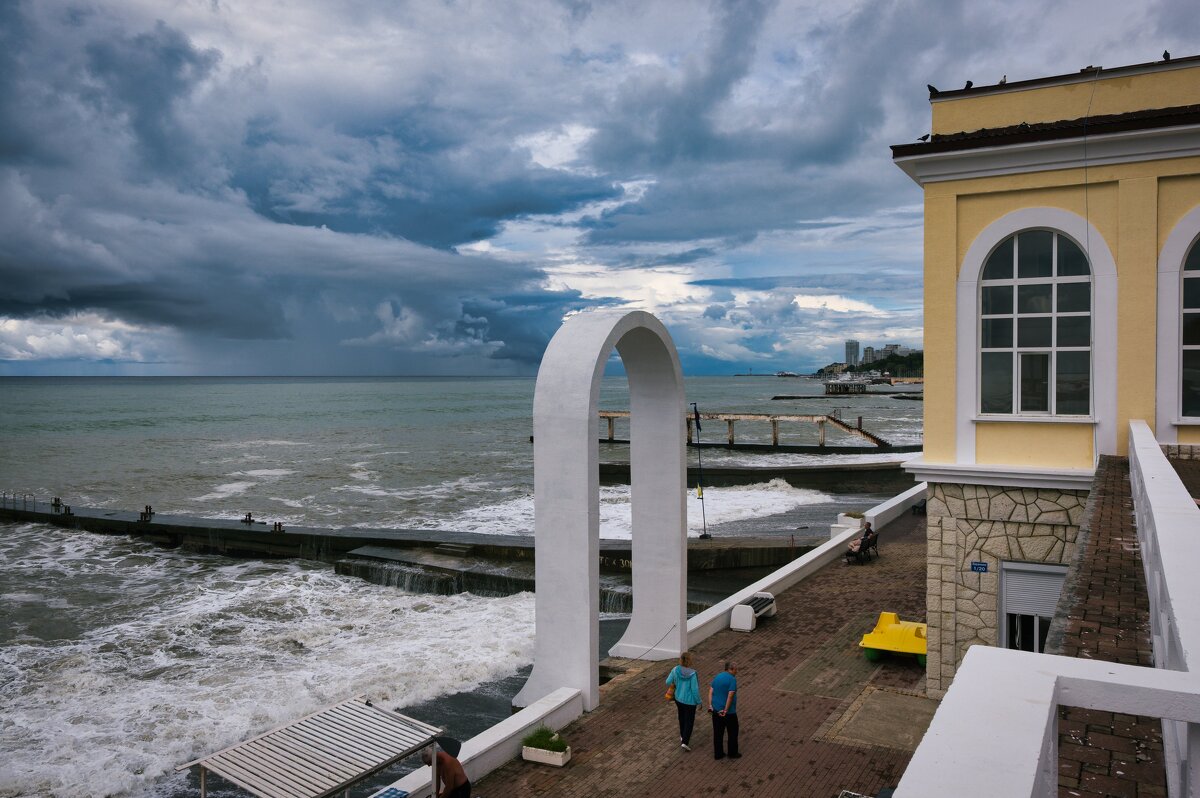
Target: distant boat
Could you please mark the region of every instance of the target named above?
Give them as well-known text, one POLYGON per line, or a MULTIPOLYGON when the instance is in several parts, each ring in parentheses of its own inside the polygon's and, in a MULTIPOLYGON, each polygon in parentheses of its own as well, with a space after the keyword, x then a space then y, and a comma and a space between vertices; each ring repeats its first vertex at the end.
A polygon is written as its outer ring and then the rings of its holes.
POLYGON ((798 374, 793 372, 787 371, 780 371, 775 374, 776 377, 787 378, 795 378, 801 376, 798 374))

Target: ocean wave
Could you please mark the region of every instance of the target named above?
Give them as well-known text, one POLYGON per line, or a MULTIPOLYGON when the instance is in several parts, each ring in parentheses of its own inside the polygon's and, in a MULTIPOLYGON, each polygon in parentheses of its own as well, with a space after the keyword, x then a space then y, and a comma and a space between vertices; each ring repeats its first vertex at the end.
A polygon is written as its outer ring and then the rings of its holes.
POLYGON ((234 472, 229 476, 247 476, 259 478, 276 478, 291 475, 298 472, 290 469, 275 468, 277 469, 259 469, 234 472))
MULTIPOLYGON (((706 488, 704 507, 693 491, 689 491, 687 499, 688 534, 695 536, 702 532, 705 516, 709 526, 786 512, 800 506, 833 502, 835 497, 820 491, 794 487, 779 478, 755 485, 713 488, 706 488)), ((418 519, 412 524, 416 527, 435 527, 487 534, 532 535, 534 528, 534 499, 531 493, 520 497, 489 505, 465 510, 445 520, 418 519)), ((626 539, 632 538, 632 510, 629 486, 601 486, 599 496, 600 534, 601 538, 626 539)))
MULTIPOLYGON (((533 659, 533 594, 494 598, 412 595, 334 574, 324 567, 293 563, 229 562, 222 559, 165 553, 137 577, 121 571, 119 578, 155 602, 153 613, 116 596, 104 620, 74 639, 47 642, 19 639, 0 649, 0 691, 6 711, 0 735, 0 795, 91 796, 101 787, 105 794, 143 796, 178 794, 186 777, 172 773, 175 766, 361 692, 389 707, 401 707, 462 691, 514 674, 533 659)), ((121 539, 91 537, 92 559, 111 563, 129 557, 134 545, 121 539)))
POLYGON ((216 448, 243 449, 267 446, 294 447, 312 445, 310 442, 279 439, 254 439, 256 440, 219 442, 212 445, 216 448))
POLYGON ((225 499, 243 494, 252 487, 260 483, 252 481, 239 481, 219 485, 214 488, 212 492, 191 499, 191 501, 212 501, 225 499))

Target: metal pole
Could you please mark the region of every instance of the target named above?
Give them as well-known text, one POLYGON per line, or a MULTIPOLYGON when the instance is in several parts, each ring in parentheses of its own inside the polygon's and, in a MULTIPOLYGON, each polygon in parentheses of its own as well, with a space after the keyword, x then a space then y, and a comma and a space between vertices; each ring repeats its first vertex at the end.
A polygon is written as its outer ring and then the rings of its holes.
MULTIPOLYGON (((696 441, 698 461, 698 497, 701 503, 702 515, 702 530, 701 539, 710 539, 711 535, 707 532, 705 506, 704 502, 703 491, 702 449, 700 437, 701 428, 700 419, 698 408, 696 403, 692 403, 696 424, 696 441)), ((732 436, 732 422, 730 422, 731 438, 732 436)))

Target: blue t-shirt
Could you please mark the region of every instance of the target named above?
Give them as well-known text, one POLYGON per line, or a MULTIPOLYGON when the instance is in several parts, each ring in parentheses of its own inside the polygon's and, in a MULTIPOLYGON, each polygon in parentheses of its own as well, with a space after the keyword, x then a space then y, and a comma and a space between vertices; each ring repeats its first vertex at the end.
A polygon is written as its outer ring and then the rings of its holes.
POLYGON ((736 714, 737 708, 737 680, 731 673, 723 671, 715 677, 712 683, 712 709, 716 712, 724 709, 730 692, 734 692, 727 714, 736 714))

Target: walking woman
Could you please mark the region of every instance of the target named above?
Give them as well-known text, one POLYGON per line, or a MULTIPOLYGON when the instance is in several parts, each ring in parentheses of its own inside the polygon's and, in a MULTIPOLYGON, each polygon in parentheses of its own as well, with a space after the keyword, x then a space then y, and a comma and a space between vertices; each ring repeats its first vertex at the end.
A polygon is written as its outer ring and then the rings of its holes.
POLYGON ((692 666, 692 657, 690 652, 684 652, 679 659, 679 664, 673 668, 666 678, 666 684, 673 687, 673 697, 677 708, 681 747, 684 751, 691 751, 690 742, 697 711, 701 706, 701 702, 697 672, 692 666))

